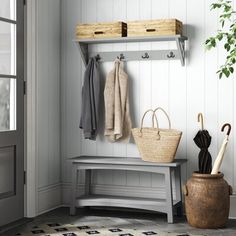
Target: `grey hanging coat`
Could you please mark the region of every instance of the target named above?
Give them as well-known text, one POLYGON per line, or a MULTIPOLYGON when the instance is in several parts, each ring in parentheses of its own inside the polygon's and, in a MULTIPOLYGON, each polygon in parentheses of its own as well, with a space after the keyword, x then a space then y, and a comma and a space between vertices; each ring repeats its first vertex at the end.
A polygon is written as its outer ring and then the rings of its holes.
POLYGON ((99 116, 100 96, 100 80, 99 76, 98 63, 95 58, 91 58, 88 64, 84 74, 84 79, 82 91, 82 108, 81 113, 80 128, 83 129, 84 137, 85 139, 96 140, 97 133, 98 129, 99 116))

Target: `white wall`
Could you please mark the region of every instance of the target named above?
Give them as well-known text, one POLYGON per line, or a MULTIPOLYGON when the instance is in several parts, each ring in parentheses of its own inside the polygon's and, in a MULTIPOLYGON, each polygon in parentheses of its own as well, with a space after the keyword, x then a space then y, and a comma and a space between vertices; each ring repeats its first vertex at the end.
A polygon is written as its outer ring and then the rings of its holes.
POLYGON ((33 0, 27 2, 27 25, 28 29, 27 38, 27 75, 28 82, 27 87, 27 169, 27 199, 27 211, 26 216, 31 217, 40 214, 48 210, 61 205, 61 170, 60 141, 60 54, 60 23, 61 6, 60 0, 33 0))
POLYGON ((57 206, 61 202, 60 195, 60 147, 60 22, 60 0, 38 0, 38 19, 37 23, 38 31, 38 55, 37 59, 38 67, 38 80, 38 131, 38 179, 39 203, 38 211, 42 212, 48 209, 48 208, 57 206))
MULTIPOLYGON (((175 17, 183 21, 185 25, 184 33, 190 38, 187 44, 188 54, 186 66, 182 68, 179 61, 157 61, 141 62, 135 61, 126 63, 126 69, 130 77, 130 93, 132 114, 134 126, 138 126, 142 114, 147 108, 161 106, 169 112, 174 127, 183 131, 183 137, 176 158, 188 158, 188 165, 183 168, 183 179, 190 176, 192 171, 197 168, 197 158, 198 150, 193 143, 192 139, 199 127, 196 121, 197 112, 204 112, 206 119, 206 125, 213 137, 211 151, 213 158, 215 158, 223 137, 220 128, 225 121, 233 124, 233 130, 230 142, 222 169, 228 181, 236 190, 236 180, 234 155, 236 146, 234 139, 236 117, 234 107, 235 101, 235 80, 231 78, 218 80, 215 72, 224 59, 224 52, 220 49, 205 53, 202 45, 206 37, 217 30, 217 14, 209 12, 210 0, 181 0, 177 1, 171 0, 68 0, 32 0, 27 2, 29 10, 28 19, 28 63, 27 108, 30 113, 26 116, 29 118, 27 134, 28 138, 27 157, 28 174, 27 187, 37 188, 32 195, 27 193, 28 203, 31 207, 27 209, 27 216, 32 216, 69 202, 70 190, 70 167, 66 159, 82 154, 91 155, 133 156, 139 157, 135 144, 108 144, 101 134, 95 142, 83 140, 79 125, 81 98, 82 77, 84 69, 76 44, 71 41, 75 38, 74 33, 77 22, 93 22, 100 21, 150 19, 175 17), (61 186, 63 190, 63 199, 61 199, 61 186)), ((107 194, 125 194, 129 195, 161 197, 165 196, 162 180, 160 176, 141 173, 103 171, 94 175, 94 191, 107 194)), ((121 44, 93 46, 92 50, 102 51, 161 49, 172 47, 172 43, 145 43, 121 44)), ((100 67, 105 80, 106 73, 112 68, 112 63, 105 63, 100 67)), ((232 198, 232 205, 236 210, 236 198, 232 198)), ((235 217, 235 210, 230 213, 235 217)), ((83 186, 79 185, 81 192, 83 186)), ((84 182, 82 177, 80 183, 84 182)))
MULTIPOLYGON (((210 149, 214 161, 224 136, 220 131, 222 124, 228 122, 232 124, 233 129, 222 169, 228 182, 236 188, 236 161, 234 161, 234 154, 236 150, 236 144, 234 140, 234 134, 236 130, 236 115, 234 110, 236 99, 234 91, 236 87, 235 79, 231 78, 219 80, 215 72, 224 59, 224 53, 222 49, 217 49, 210 52, 205 52, 203 44, 205 39, 217 31, 217 13, 208 11, 212 0, 167 0, 69 0, 62 0, 62 67, 61 92, 62 138, 61 142, 62 150, 62 174, 64 203, 68 202, 70 179, 70 167, 66 159, 75 156, 82 155, 94 155, 134 157, 139 156, 136 146, 132 143, 127 144, 109 144, 101 134, 96 142, 84 140, 79 127, 79 123, 81 103, 81 95, 82 77, 84 69, 76 43, 72 42, 75 37, 75 27, 78 22, 98 22, 124 20, 122 21, 164 18, 177 18, 184 23, 184 33, 189 39, 187 46, 188 51, 186 66, 182 67, 179 61, 152 61, 144 62, 134 61, 126 63, 126 70, 130 79, 130 102, 133 120, 133 126, 138 126, 141 116, 146 109, 160 106, 167 110, 171 117, 173 127, 183 131, 183 137, 176 158, 188 158, 188 163, 183 170, 184 179, 197 169, 197 157, 199 150, 193 142, 193 138, 199 128, 197 121, 197 112, 203 112, 205 116, 205 126, 213 137, 210 149)), ((164 196, 162 179, 158 176, 146 173, 103 171, 94 175, 94 188, 101 193, 114 192, 120 192, 129 194, 133 192, 140 196, 146 193, 157 196, 164 196)), ((136 43, 93 46, 91 50, 106 51, 158 49, 169 48, 176 45, 166 42, 160 43, 136 43)), ((107 73, 112 67, 112 61, 101 64, 101 70, 104 78, 107 73)), ((161 124, 165 125, 163 119, 161 124)))
MULTIPOLYGON (((134 126, 137 126, 143 112, 150 107, 162 106, 168 111, 172 119, 173 127, 183 130, 183 138, 176 158, 188 158, 188 164, 183 170, 183 177, 190 176, 191 172, 196 169, 198 150, 193 143, 192 139, 198 128, 196 116, 199 111, 204 112, 206 119, 206 125, 213 137, 212 145, 210 149, 214 158, 217 154, 223 137, 220 131, 221 125, 225 122, 232 122, 234 134, 235 113, 234 109, 235 97, 234 93, 235 83, 232 78, 219 80, 215 74, 217 67, 222 63, 224 52, 220 49, 205 53, 202 44, 205 38, 217 29, 216 13, 209 13, 210 1, 164 1, 144 0, 140 1, 130 0, 87 0, 72 0, 68 1, 62 0, 62 13, 60 6, 60 0, 36 0, 27 3, 32 5, 31 14, 35 13, 35 17, 29 14, 33 33, 28 38, 30 45, 35 44, 35 50, 30 51, 28 69, 33 70, 35 78, 34 90, 29 90, 28 97, 32 96, 34 100, 28 100, 27 105, 35 110, 32 126, 28 131, 28 135, 35 128, 34 145, 28 147, 28 161, 30 161, 34 152, 36 159, 36 203, 36 215, 61 205, 61 181, 63 189, 63 203, 69 203, 70 167, 66 159, 80 154, 93 155, 133 156, 139 157, 135 144, 108 144, 101 134, 95 142, 83 140, 79 126, 82 78, 84 67, 81 61, 76 44, 72 42, 76 22, 92 22, 99 21, 149 19, 175 17, 183 21, 185 25, 185 34, 189 37, 187 65, 182 68, 179 61, 128 62, 125 67, 130 77, 130 88, 131 106, 134 126), (60 136, 61 144, 62 159, 60 161, 60 136), (59 176, 62 172, 62 180, 59 176), (60 82, 60 71, 62 76, 60 82), (29 40, 32 35, 32 41, 29 40)), ((94 191, 101 193, 124 193, 128 195, 161 197, 165 195, 162 180, 160 176, 141 173, 103 171, 94 175, 94 191)), ((93 50, 103 51, 159 49, 175 46, 170 43, 137 43, 133 44, 121 44, 93 46, 93 50)), ((232 135, 224 163, 223 168, 227 180, 236 188, 236 182, 234 154, 236 146, 232 135)), ((112 63, 105 63, 100 67, 104 76, 112 67, 112 63)))

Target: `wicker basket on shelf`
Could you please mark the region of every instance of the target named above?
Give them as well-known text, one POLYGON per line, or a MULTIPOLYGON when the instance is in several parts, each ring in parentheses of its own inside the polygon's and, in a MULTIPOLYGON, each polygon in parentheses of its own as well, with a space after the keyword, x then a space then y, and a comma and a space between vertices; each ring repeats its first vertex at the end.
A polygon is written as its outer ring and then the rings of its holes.
POLYGON ((116 22, 110 22, 85 24, 78 24, 76 27, 76 36, 78 40, 81 39, 86 39, 109 38, 126 37, 127 35, 127 24, 123 22, 118 21, 116 22))
POLYGON ((182 22, 176 19, 160 19, 158 20, 149 20, 135 21, 131 21, 127 23, 128 33, 128 37, 149 36, 155 36, 178 35, 182 35, 183 27, 183 26, 182 22))

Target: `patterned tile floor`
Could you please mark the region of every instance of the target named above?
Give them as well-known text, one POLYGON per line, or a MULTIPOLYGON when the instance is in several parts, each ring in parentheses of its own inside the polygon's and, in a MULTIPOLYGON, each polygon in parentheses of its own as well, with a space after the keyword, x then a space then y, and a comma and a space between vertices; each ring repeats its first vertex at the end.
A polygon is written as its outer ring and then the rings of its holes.
POLYGON ((229 220, 226 228, 215 230, 206 230, 196 229, 188 225, 184 218, 176 218, 176 224, 168 224, 166 221, 166 215, 162 214, 157 214, 134 212, 117 211, 113 210, 89 209, 84 209, 78 210, 78 214, 75 216, 69 216, 69 212, 68 208, 61 208, 48 213, 47 213, 36 218, 29 222, 14 228, 1 234, 5 236, 14 236, 18 235, 25 236, 37 235, 68 236, 98 235, 129 236, 133 235, 137 236, 141 235, 176 236, 190 236, 194 235, 215 236, 236 236, 236 220, 229 220), (31 231, 37 232, 40 234, 33 234, 31 231), (42 229, 45 233, 41 232, 42 229), (113 231, 119 231, 117 232, 111 232, 113 231), (52 225, 47 225, 51 223, 52 225))

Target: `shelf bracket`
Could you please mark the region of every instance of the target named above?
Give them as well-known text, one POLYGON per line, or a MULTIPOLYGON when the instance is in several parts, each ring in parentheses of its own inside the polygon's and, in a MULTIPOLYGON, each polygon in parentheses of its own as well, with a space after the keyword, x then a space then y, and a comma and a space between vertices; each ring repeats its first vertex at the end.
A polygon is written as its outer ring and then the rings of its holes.
POLYGON ((181 61, 181 65, 184 66, 185 64, 185 42, 184 40, 180 38, 176 38, 177 49, 178 49, 180 61, 181 61))
POLYGON ((81 56, 81 57, 85 66, 86 65, 88 64, 88 58, 89 60, 88 55, 88 44, 83 43, 79 43, 79 49, 81 56))

